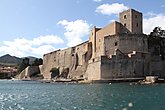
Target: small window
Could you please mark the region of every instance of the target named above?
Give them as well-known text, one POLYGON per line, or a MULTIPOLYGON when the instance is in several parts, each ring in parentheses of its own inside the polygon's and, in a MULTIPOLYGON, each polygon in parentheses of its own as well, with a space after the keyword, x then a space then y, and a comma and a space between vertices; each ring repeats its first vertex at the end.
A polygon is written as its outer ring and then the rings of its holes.
POLYGON ((126 23, 124 23, 125 28, 126 27, 126 23))
POLYGON ((124 19, 127 19, 127 17, 128 16, 124 15, 124 19))
POLYGON ((115 42, 115 46, 119 45, 118 44, 118 42, 115 42))
POLYGON ((135 18, 138 18, 137 14, 136 16, 135 14, 135 18))
POLYGON ((138 23, 136 23, 136 27, 138 27, 138 23))

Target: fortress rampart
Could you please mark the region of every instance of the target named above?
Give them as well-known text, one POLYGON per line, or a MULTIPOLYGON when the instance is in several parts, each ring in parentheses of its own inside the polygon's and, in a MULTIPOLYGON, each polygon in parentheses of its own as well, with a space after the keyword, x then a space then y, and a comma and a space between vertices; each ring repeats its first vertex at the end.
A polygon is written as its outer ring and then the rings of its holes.
MULTIPOLYGON (((89 80, 99 80, 119 78, 134 78, 143 77, 147 75, 156 70, 150 68, 155 64, 160 66, 165 63, 151 63, 151 56, 148 50, 147 35, 143 34, 142 30, 142 13, 139 12, 132 9, 129 9, 119 14, 120 22, 114 22, 110 24, 103 28, 98 28, 94 27, 91 31, 89 36, 89 40, 79 45, 62 50, 58 50, 50 53, 45 54, 43 58, 43 74, 45 79, 51 79, 51 75, 50 70, 55 67, 59 69, 61 74, 64 69, 68 69, 67 78, 75 79, 76 78, 83 78, 89 80)), ((163 70, 158 70, 161 71, 163 70)))

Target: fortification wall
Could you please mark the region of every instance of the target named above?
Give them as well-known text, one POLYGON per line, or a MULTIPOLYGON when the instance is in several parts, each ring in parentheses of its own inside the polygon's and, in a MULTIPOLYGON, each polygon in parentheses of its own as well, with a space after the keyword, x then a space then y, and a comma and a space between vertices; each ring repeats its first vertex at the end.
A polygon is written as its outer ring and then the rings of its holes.
POLYGON ((143 52, 147 53, 148 51, 148 49, 147 36, 143 34, 123 34, 118 38, 120 38, 119 41, 120 41, 119 44, 119 50, 120 50, 124 53, 129 53, 133 51, 143 52))
MULTIPOLYGON (((72 54, 72 58, 71 65, 69 71, 70 69, 69 76, 70 78, 82 76, 85 72, 86 68, 88 62, 87 61, 88 58, 86 57, 88 57, 87 52, 88 54, 88 50, 90 50, 90 52, 93 50, 89 49, 89 44, 88 42, 85 42, 81 44, 76 46, 77 47, 73 47, 73 51, 74 50, 72 54)), ((91 46, 90 48, 92 48, 91 46)))
POLYGON ((89 62, 85 75, 86 76, 88 80, 97 80, 101 79, 101 67, 100 69, 101 65, 101 61, 100 60, 102 59, 98 58, 96 58, 94 59, 89 61, 89 62))
POLYGON ((165 61, 154 61, 150 63, 150 75, 158 76, 162 78, 165 78, 165 61))
POLYGON ((121 35, 106 36, 104 39, 104 46, 105 52, 104 52, 106 56, 111 57, 111 55, 114 55, 116 50, 118 49, 122 52, 127 54, 133 52, 131 51, 135 51, 147 53, 148 51, 148 46, 147 39, 146 35, 142 34, 119 34, 121 35))
POLYGON ((103 54, 110 58, 112 54, 113 55, 114 55, 116 51, 119 47, 119 36, 117 35, 113 35, 115 36, 108 36, 104 38, 104 42, 105 54, 103 54))
MULTIPOLYGON (((82 67, 86 65, 84 64, 87 63, 87 56, 85 56, 88 52, 89 46, 88 42, 85 42, 81 44, 74 47, 69 48, 62 50, 55 51, 44 55, 43 62, 43 74, 45 79, 50 79, 51 77, 50 70, 55 67, 58 68, 59 68, 60 72, 64 69, 67 68, 69 68, 69 71, 70 77, 74 77, 73 76, 72 74, 76 75, 75 72, 76 70, 77 75, 81 73, 83 73, 84 69, 81 69, 86 67, 82 67), (76 69, 79 68, 79 70, 76 69)), ((92 51, 91 49, 89 50, 92 51)), ((89 47, 91 48, 93 47, 89 47)))
POLYGON ((119 34, 120 30, 120 28, 121 24, 117 22, 114 22, 109 25, 105 27, 100 30, 99 29, 96 33, 96 46, 95 57, 99 57, 100 55, 104 55, 105 54, 104 51, 105 51, 104 48, 104 37, 108 36, 113 35, 119 34))
POLYGON ((72 48, 67 48, 69 49, 60 50, 49 53, 44 55, 43 60, 43 74, 45 79, 50 79, 51 77, 50 70, 55 67, 58 68, 59 68, 60 72, 63 68, 69 68, 71 64, 71 58, 72 52, 72 48))
POLYGON ((137 55, 138 56, 134 55, 134 56, 130 58, 125 56, 116 55, 111 58, 113 59, 108 59, 108 58, 104 56, 104 58, 102 55, 101 60, 101 79, 105 79, 122 78, 129 78, 142 77, 146 75, 149 70, 148 65, 149 64, 147 60, 146 60, 142 57, 142 53, 141 56, 137 55))

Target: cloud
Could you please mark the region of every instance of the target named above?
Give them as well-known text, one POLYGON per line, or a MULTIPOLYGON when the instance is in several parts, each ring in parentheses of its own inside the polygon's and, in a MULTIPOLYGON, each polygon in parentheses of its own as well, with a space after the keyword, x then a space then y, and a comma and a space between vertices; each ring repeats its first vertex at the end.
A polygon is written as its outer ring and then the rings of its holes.
POLYGON ((147 13, 145 18, 143 20, 143 27, 144 29, 143 30, 145 34, 149 34, 154 28, 158 26, 162 28, 163 29, 165 29, 165 23, 164 25, 165 19, 165 15, 163 14, 148 13, 147 13))
POLYGON ((92 0, 95 2, 101 2, 103 0, 92 0))
POLYGON ((68 41, 67 46, 72 47, 70 46, 74 46, 78 44, 83 42, 82 38, 89 34, 90 28, 90 26, 86 21, 82 20, 70 21, 64 20, 62 20, 57 23, 58 24, 64 26, 65 31, 64 33, 65 37, 67 40, 68 41))
POLYGON ((31 43, 34 45, 41 45, 46 43, 47 44, 57 44, 64 43, 64 41, 60 38, 57 36, 51 35, 47 35, 45 36, 41 36, 37 38, 34 38, 31 43))
POLYGON ((103 4, 97 7, 95 11, 95 12, 100 13, 104 15, 109 15, 109 16, 113 14, 118 14, 124 10, 127 10, 129 8, 123 4, 115 3, 112 4, 103 4))
POLYGON ((60 37, 52 35, 45 35, 47 36, 42 36, 35 38, 34 38, 31 40, 30 40, 23 38, 17 38, 12 41, 3 41, 3 46, 0 47, 0 53, 5 53, 20 57, 24 57, 28 55, 28 56, 31 55, 37 56, 41 57, 44 54, 51 51, 55 50, 55 47, 53 45, 57 44, 61 44, 65 42, 60 38, 60 37))

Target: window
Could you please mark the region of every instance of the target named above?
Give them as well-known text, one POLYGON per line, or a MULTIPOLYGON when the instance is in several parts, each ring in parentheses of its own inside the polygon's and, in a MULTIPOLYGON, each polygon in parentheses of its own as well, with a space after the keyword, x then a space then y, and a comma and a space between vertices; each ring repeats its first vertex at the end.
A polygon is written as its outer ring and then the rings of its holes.
POLYGON ((138 23, 136 23, 136 27, 138 27, 138 23))
POLYGON ((117 46, 118 42, 117 43, 116 41, 114 45, 117 46))
POLYGON ((125 28, 126 27, 126 23, 124 23, 125 28))
POLYGON ((135 18, 138 18, 137 14, 136 16, 135 14, 135 18))
POLYGON ((127 19, 127 17, 128 16, 124 15, 124 19, 127 19))

